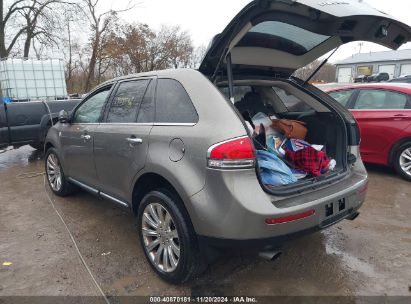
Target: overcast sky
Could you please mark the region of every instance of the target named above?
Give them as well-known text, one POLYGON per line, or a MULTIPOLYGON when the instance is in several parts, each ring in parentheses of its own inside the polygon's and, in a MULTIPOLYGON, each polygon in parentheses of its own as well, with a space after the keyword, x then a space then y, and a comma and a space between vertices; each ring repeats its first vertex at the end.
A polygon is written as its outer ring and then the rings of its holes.
MULTIPOLYGON (((134 0, 141 3, 130 11, 122 13, 121 17, 129 22, 137 22, 146 23, 150 26, 157 29, 163 24, 168 25, 180 25, 182 29, 186 30, 191 34, 193 41, 196 46, 207 45, 214 35, 222 31, 230 21, 250 0, 207 0, 203 1, 187 0, 134 0)), ((411 25, 411 0, 364 0, 372 6, 393 16, 410 25, 411 25)), ((354 53, 358 53, 359 49, 358 42, 343 46, 334 56, 333 62, 350 56, 354 53)), ((124 0, 100 0, 100 10, 103 11, 111 8, 116 9, 124 8, 128 2, 124 0)), ((384 47, 369 43, 365 43, 362 47, 362 52, 386 50, 384 47)), ((411 44, 407 44, 401 48, 411 48, 411 44)))

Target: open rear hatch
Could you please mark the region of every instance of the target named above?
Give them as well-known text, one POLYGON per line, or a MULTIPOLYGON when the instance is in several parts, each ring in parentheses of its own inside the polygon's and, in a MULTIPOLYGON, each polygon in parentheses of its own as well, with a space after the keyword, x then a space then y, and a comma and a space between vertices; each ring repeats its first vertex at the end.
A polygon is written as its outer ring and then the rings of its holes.
POLYGON ((232 69, 235 74, 245 74, 256 71, 270 75, 290 76, 294 71, 321 57, 330 51, 344 44, 354 41, 367 41, 376 43, 392 49, 397 49, 405 43, 411 40, 411 28, 393 17, 377 10, 364 3, 357 0, 332 1, 310 0, 258 0, 250 3, 232 20, 223 32, 214 38, 204 58, 199 70, 214 80, 217 75, 226 74, 227 55, 231 54, 232 69))
POLYGON ((358 137, 358 128, 350 113, 335 104, 332 99, 300 80, 287 80, 297 70, 344 44, 355 41, 370 41, 395 50, 411 39, 411 27, 384 13, 356 0, 332 1, 310 0, 258 0, 250 3, 232 20, 223 32, 214 38, 204 58, 199 70, 221 87, 221 83, 227 83, 228 96, 234 104, 235 83, 250 76, 263 79, 289 82, 289 88, 298 87, 305 94, 315 98, 329 109, 329 114, 316 111, 313 117, 323 117, 313 121, 310 125, 323 129, 327 129, 324 118, 330 119, 328 126, 332 123, 336 131, 332 134, 318 139, 337 138, 341 141, 331 145, 340 172, 305 181, 279 189, 273 189, 272 194, 290 194, 330 183, 332 179, 338 180, 342 171, 347 172, 347 164, 351 161, 346 147, 359 144, 358 138, 355 144, 350 142, 350 137, 358 137))

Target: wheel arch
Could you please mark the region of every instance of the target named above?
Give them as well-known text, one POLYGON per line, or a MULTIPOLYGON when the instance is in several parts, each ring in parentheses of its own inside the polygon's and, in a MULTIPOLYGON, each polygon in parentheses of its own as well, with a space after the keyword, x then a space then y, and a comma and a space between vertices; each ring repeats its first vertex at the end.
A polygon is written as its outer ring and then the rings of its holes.
POLYGON ((140 203, 146 194, 156 189, 166 189, 174 195, 182 202, 182 207, 191 223, 191 219, 185 205, 185 200, 180 194, 177 187, 171 183, 168 179, 157 173, 153 172, 148 172, 141 175, 137 180, 134 185, 132 195, 132 199, 131 210, 135 216, 137 215, 140 203))
POLYGON ((38 140, 40 142, 44 142, 46 139, 49 128, 56 124, 58 121, 58 115, 56 114, 51 114, 51 118, 49 114, 45 114, 42 118, 40 122, 40 132, 38 140))
POLYGON ((406 143, 410 142, 411 144, 411 136, 410 136, 403 138, 395 143, 392 147, 389 154, 388 164, 391 166, 393 166, 394 162, 394 157, 396 152, 400 147, 406 143))
POLYGON ((54 145, 49 141, 45 143, 44 150, 45 154, 50 148, 54 148, 54 145))

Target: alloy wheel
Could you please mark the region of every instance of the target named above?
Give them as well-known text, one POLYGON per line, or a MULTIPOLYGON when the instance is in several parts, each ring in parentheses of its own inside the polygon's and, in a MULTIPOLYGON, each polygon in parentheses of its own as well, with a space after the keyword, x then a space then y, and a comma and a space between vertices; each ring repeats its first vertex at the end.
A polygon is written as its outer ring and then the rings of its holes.
POLYGON ((145 249, 152 263, 159 270, 168 273, 175 271, 180 260, 180 245, 178 232, 173 219, 169 211, 165 207, 158 203, 150 203, 145 207, 142 219, 142 226, 141 226, 145 249))
POLYGON ((400 164, 401 168, 406 174, 411 176, 411 148, 408 148, 404 150, 400 156, 400 164))
POLYGON ((51 153, 48 155, 47 162, 47 170, 46 170, 48 180, 51 187, 54 191, 60 191, 60 190, 62 186, 62 178, 60 164, 55 154, 51 153))

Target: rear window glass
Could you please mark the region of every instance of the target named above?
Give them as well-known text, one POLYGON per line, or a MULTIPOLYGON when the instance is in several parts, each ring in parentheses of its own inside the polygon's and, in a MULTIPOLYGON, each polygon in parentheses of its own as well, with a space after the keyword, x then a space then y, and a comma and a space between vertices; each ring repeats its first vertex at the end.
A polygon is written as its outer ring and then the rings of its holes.
POLYGON ((311 32, 296 26, 276 21, 266 21, 256 25, 252 28, 250 30, 240 42, 238 46, 253 47, 259 47, 276 49, 296 55, 303 55, 331 37, 311 32))
POLYGON ((278 97, 280 98, 282 102, 289 112, 305 112, 313 110, 309 105, 294 95, 291 94, 282 89, 277 87, 273 87, 273 89, 278 97))
POLYGON ((186 91, 178 81, 171 79, 159 79, 157 86, 156 113, 156 123, 198 123, 198 115, 191 100, 186 91))

